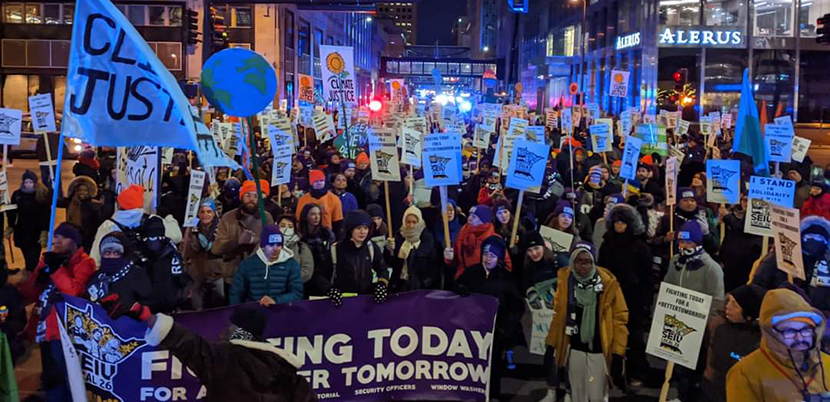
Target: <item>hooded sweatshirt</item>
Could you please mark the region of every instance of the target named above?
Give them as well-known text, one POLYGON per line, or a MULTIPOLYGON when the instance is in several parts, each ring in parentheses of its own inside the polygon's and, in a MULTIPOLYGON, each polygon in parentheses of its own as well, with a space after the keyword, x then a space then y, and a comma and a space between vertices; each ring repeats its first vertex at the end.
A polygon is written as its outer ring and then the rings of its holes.
POLYGON ((826 329, 826 321, 820 311, 811 307, 799 294, 787 289, 777 289, 768 292, 764 298, 761 306, 760 321, 762 336, 761 347, 738 362, 727 374, 727 401, 777 402, 804 401, 803 391, 814 394, 830 391, 830 370, 825 369, 830 363, 830 355, 820 352, 820 341, 826 329), (806 360, 803 352, 790 351, 772 328, 772 317, 780 317, 797 312, 814 313, 823 319, 817 328, 812 348, 808 351, 806 360))
POLYGON ((262 248, 257 249, 256 253, 244 260, 235 274, 229 295, 230 304, 236 304, 248 302, 257 302, 264 296, 268 296, 278 303, 287 303, 303 299, 303 283, 300 265, 294 258, 294 253, 289 249, 283 246, 276 261, 271 261, 266 257, 262 248))

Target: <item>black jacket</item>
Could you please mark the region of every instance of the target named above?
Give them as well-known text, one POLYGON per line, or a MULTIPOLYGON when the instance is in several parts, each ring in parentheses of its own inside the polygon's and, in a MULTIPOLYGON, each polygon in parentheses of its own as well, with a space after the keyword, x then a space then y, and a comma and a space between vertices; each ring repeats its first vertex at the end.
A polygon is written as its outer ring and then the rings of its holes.
POLYGON ((395 248, 392 255, 387 254, 387 260, 392 269, 391 287, 396 291, 404 291, 424 289, 440 289, 442 273, 441 267, 443 262, 438 257, 434 240, 432 234, 425 228, 421 234, 419 247, 410 251, 407 259, 408 279, 404 281, 401 277, 403 266, 403 260, 397 257, 404 242, 403 236, 399 233, 395 235, 395 248))
MULTIPOLYGON (((16 363, 19 357, 25 353, 24 337, 22 333, 26 326, 27 322, 26 307, 22 297, 16 288, 8 284, 3 280, 4 285, 0 289, 0 306, 5 306, 9 312, 5 319, 0 319, 0 329, 6 336, 8 340, 13 363, 16 363)), ((4 268, 2 276, 7 276, 7 272, 4 268)))
POLYGON ((729 323, 722 313, 711 318, 708 325, 710 334, 708 346, 704 384, 701 388, 706 397, 706 401, 717 402, 726 402, 726 376, 729 370, 744 357, 759 348, 761 339, 761 332, 757 321, 750 323, 729 323))
POLYGON ((730 292, 736 288, 747 283, 754 262, 760 257, 762 245, 762 237, 746 233, 744 231, 745 218, 739 218, 732 214, 724 216, 723 221, 725 225, 725 237, 722 243, 719 257, 724 266, 724 283, 726 292, 730 292))
POLYGON ((101 177, 99 171, 87 165, 77 162, 73 167, 73 173, 76 177, 79 176, 85 176, 91 178, 96 184, 100 185, 102 182, 101 177))
MULTIPOLYGON (((830 311, 830 287, 811 285, 817 267, 821 267, 830 266, 830 250, 828 250, 820 260, 802 255, 804 264, 806 281, 795 277, 793 279, 793 284, 801 288, 809 296, 811 306, 823 311, 830 311)), ((773 250, 765 256, 757 268, 751 282, 766 289, 771 290, 775 289, 788 282, 787 273, 777 268, 776 252, 773 250)))
MULTIPOLYGON (((664 264, 668 264, 669 250, 669 246, 671 242, 667 240, 666 236, 670 228, 669 215, 667 214, 660 218, 652 243, 654 246, 653 253, 661 257, 664 264)), ((705 217, 705 210, 697 210, 693 212, 686 212, 679 208, 675 208, 673 228, 675 233, 681 230, 684 223, 688 221, 697 219, 698 213, 705 217)), ((717 255, 718 245, 710 227, 710 232, 703 236, 703 242, 704 250, 711 255, 717 255)), ((679 241, 674 241, 675 254, 678 254, 679 241)))
POLYGON ((105 272, 101 270, 97 271, 90 281, 87 286, 87 298, 92 301, 100 304, 102 299, 110 295, 115 294, 119 295, 119 302, 127 306, 131 306, 135 302, 149 307, 153 302, 154 289, 146 269, 130 261, 126 266, 115 272, 105 272))
POLYGON ((519 322, 524 311, 524 302, 522 297, 519 293, 514 279, 511 273, 506 270, 502 262, 488 276, 485 269, 480 263, 466 269, 456 282, 456 290, 462 293, 470 292, 492 296, 499 300, 499 305, 496 323, 496 334, 504 339, 509 338, 518 327, 519 322))
POLYGON ((322 269, 316 270, 312 279, 317 290, 325 293, 332 287, 336 288, 345 293, 368 294, 373 292, 375 277, 389 280, 388 266, 384 260, 382 251, 376 244, 367 240, 359 249, 352 240, 345 240, 334 244, 331 251, 332 255, 322 269), (372 247, 374 251, 370 252, 368 247, 372 247))
POLYGON ((38 199, 36 192, 26 193, 21 190, 17 190, 12 194, 11 203, 17 205, 17 209, 8 211, 9 225, 14 228, 14 243, 18 248, 37 247, 41 232, 48 230, 50 215, 50 203, 38 199))
POLYGON ((211 343, 182 326, 174 323, 169 316, 159 315, 156 323, 147 336, 147 342, 152 345, 157 345, 159 350, 168 350, 193 372, 207 390, 206 402, 244 401, 249 402, 317 402, 317 397, 306 380, 296 372, 301 365, 297 359, 266 342, 236 341, 211 343))
POLYGON ((168 239, 167 244, 157 255, 145 249, 144 254, 148 259, 146 263, 148 275, 152 283, 153 293, 152 301, 148 306, 153 313, 169 313, 180 307, 185 298, 185 290, 192 281, 189 275, 185 272, 182 256, 168 239))

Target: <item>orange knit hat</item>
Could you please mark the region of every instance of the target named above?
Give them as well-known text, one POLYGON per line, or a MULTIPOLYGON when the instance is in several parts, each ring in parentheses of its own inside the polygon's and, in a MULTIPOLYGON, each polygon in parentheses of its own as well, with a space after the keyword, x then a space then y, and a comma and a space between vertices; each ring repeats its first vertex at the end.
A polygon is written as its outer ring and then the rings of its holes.
POLYGON ((139 185, 132 185, 122 191, 117 197, 118 204, 121 210, 130 210, 143 208, 144 204, 144 188, 139 185))
MULTIPOLYGON (((246 193, 252 192, 256 193, 257 190, 255 181, 250 180, 246 180, 242 185, 239 194, 240 199, 242 199, 246 193)), ((262 191, 264 197, 268 197, 270 192, 270 186, 266 180, 260 180, 261 191, 262 191)))
POLYGON ((357 164, 364 163, 368 164, 370 162, 369 158, 365 152, 361 152, 356 158, 356 162, 357 164))

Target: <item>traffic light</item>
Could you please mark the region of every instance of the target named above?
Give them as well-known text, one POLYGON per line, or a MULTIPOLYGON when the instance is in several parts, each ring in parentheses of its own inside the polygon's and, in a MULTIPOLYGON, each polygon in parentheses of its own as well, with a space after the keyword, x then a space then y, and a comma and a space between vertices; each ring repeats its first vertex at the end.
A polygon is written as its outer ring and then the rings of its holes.
POLYGON ((688 68, 682 68, 675 71, 673 76, 675 84, 675 91, 679 94, 683 94, 685 85, 688 81, 688 68))
POLYGON ((199 39, 200 34, 199 30, 199 15, 196 11, 187 9, 185 12, 185 27, 187 31, 187 45, 195 45, 203 40, 199 39))
POLYGON ((218 51, 223 50, 229 47, 229 38, 228 34, 225 30, 225 18, 223 13, 215 7, 211 6, 209 9, 210 13, 209 27, 210 31, 211 49, 211 53, 214 53, 218 51))
POLYGON ((822 44, 830 43, 830 14, 826 14, 817 20, 817 27, 816 32, 817 36, 816 41, 817 43, 822 44))

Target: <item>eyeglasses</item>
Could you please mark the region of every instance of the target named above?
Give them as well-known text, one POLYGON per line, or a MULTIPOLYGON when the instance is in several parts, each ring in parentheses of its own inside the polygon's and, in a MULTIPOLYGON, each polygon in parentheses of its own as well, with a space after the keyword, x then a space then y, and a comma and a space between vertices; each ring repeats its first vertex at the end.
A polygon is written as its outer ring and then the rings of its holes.
POLYGON ((780 334, 786 339, 794 339, 796 334, 799 334, 801 338, 813 337, 815 333, 814 329, 810 327, 806 327, 801 329, 791 329, 793 328, 781 330, 773 327, 773 329, 780 334))

